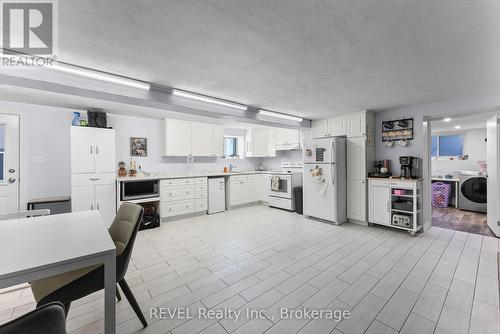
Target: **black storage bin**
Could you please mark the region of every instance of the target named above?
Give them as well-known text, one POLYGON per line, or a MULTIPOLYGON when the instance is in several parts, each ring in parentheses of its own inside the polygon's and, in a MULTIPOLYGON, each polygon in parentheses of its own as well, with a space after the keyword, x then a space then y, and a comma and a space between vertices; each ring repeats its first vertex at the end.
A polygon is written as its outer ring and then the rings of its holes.
POLYGON ((295 203, 296 213, 301 214, 303 214, 303 188, 302 186, 298 186, 293 189, 294 195, 294 199, 295 203))

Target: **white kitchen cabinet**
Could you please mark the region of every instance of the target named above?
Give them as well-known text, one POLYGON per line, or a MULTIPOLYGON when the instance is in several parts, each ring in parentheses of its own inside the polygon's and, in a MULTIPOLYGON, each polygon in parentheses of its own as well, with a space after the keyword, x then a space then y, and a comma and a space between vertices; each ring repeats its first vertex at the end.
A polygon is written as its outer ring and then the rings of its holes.
POLYGON ((328 119, 327 123, 328 127, 328 135, 329 137, 334 136, 345 136, 347 133, 347 121, 345 116, 339 116, 328 119))
POLYGON ((187 156, 191 155, 192 144, 191 143, 192 138, 191 133, 191 122, 171 119, 165 119, 163 122, 163 130, 164 134, 163 147, 163 156, 187 156))
POLYGON ((106 129, 87 127, 79 127, 73 126, 71 129, 71 173, 95 173, 115 172, 115 134, 113 129, 106 129))
POLYGON ((279 150, 300 149, 300 134, 298 129, 292 129, 276 128, 276 149, 279 150))
POLYGON ((264 128, 254 128, 246 131, 246 155, 249 157, 269 157, 275 156, 275 133, 274 129, 264 128))
POLYGON ((347 179, 347 217, 351 220, 355 220, 361 222, 366 222, 366 204, 367 200, 366 189, 366 180, 351 180, 347 179))
POLYGON ((364 112, 360 113, 356 113, 348 116, 347 121, 347 137, 357 137, 366 136, 366 118, 367 114, 364 112))
POLYGON ((198 212, 202 212, 207 210, 207 177, 199 177, 195 178, 164 179, 160 181, 160 217, 165 218, 198 212))
POLYGON ((223 128, 224 127, 215 125, 213 126, 212 127, 212 132, 213 152, 214 156, 219 157, 225 156, 224 155, 224 133, 223 128))
POLYGON ((265 174, 250 174, 246 175, 237 175, 229 177, 229 205, 234 206, 256 202, 261 201, 267 201, 266 191, 265 174))
POLYGON ((88 210, 99 210, 104 222, 108 227, 112 222, 116 212, 116 205, 115 172, 116 168, 115 159, 115 134, 113 129, 107 129, 83 127, 71 127, 71 207, 73 212, 88 210))
POLYGON ((195 122, 191 122, 191 155, 196 156, 214 156, 213 135, 213 128, 211 124, 201 123, 195 122))
POLYGON ((99 184, 94 186, 95 195, 94 193, 95 204, 94 208, 99 211, 106 226, 110 226, 114 219, 116 213, 115 206, 116 201, 115 194, 115 184, 99 184))
POLYGON ((379 224, 386 225, 390 225, 391 215, 391 210, 390 205, 391 197, 390 188, 385 186, 377 186, 371 185, 369 188, 369 222, 379 224))
POLYGON ((328 121, 325 119, 322 119, 318 120, 313 120, 312 123, 312 138, 316 139, 317 138, 323 138, 328 136, 328 121))
POLYGON ((71 204, 72 212, 91 210, 94 210, 94 206, 95 202, 94 197, 94 185, 90 184, 86 184, 88 185, 74 186, 71 189, 71 204))

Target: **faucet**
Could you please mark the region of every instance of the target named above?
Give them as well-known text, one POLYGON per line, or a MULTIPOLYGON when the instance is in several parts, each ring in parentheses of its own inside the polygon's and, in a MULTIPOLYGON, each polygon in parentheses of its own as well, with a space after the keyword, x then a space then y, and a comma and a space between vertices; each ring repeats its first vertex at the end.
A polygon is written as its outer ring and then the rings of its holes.
POLYGON ((232 164, 231 164, 229 166, 229 172, 232 172, 235 167, 236 169, 236 165, 232 164))

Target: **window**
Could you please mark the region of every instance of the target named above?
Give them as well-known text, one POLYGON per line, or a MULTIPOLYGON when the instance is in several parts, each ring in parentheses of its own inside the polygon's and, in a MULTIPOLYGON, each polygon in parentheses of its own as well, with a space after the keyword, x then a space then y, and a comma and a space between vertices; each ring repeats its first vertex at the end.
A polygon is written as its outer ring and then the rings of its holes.
POLYGON ((440 135, 432 136, 432 157, 449 156, 453 157, 458 156, 463 156, 463 135, 461 134, 459 135, 440 135))
POLYGON ((224 137, 224 156, 227 157, 238 157, 238 138, 236 137, 224 137))

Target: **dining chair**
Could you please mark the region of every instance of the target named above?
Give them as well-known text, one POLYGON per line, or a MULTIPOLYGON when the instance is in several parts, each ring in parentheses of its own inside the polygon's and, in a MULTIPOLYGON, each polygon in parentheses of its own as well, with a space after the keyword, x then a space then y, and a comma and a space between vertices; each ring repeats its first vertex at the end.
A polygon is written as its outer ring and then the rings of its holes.
POLYGON ((46 304, 0 326, 0 334, 30 334, 34 333, 41 334, 66 334, 66 318, 64 306, 58 302, 54 302, 52 303, 46 304))
POLYGON ((50 215, 50 210, 48 209, 38 209, 36 210, 31 210, 19 211, 3 213, 0 214, 0 221, 2 220, 17 219, 31 217, 39 216, 50 215))
MULTIPOLYGON (((98 291, 104 289, 104 269, 103 265, 95 265, 36 281, 30 282, 32 291, 38 306, 54 301, 59 301, 63 303, 66 310, 67 315, 71 302, 98 291)), ((124 277, 126 273, 139 226, 143 215, 143 208, 139 205, 126 202, 121 204, 116 216, 109 229, 110 235, 116 246, 116 279, 129 303, 144 327, 147 327, 147 322, 135 298, 124 277)))

